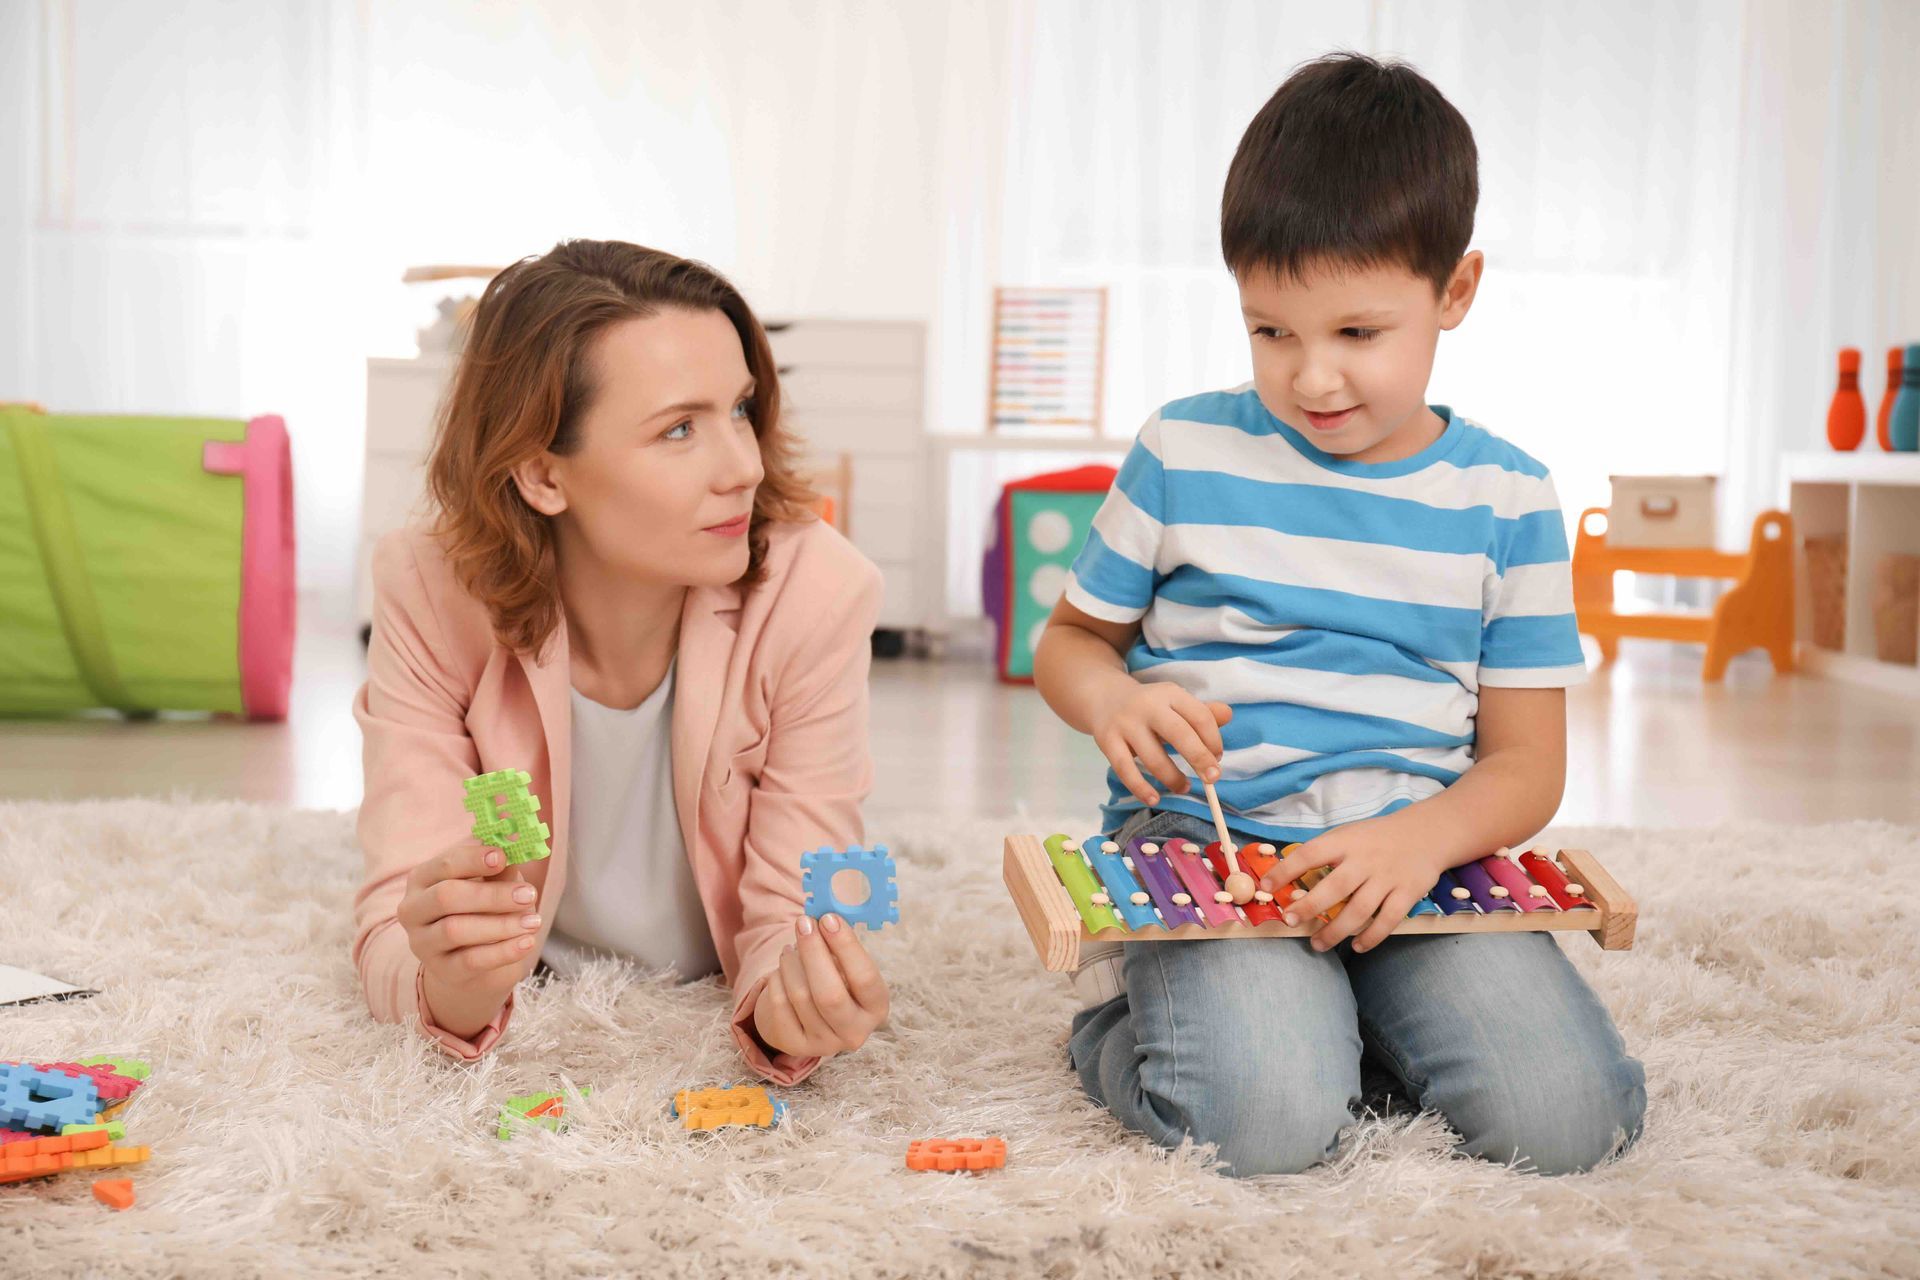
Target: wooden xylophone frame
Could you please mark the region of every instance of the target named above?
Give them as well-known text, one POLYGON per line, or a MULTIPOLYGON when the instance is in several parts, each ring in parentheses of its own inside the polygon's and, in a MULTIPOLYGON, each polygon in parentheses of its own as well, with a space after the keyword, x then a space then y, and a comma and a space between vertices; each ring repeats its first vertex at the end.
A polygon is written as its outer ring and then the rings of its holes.
MULTIPOLYGON (((1087 927, 1051 863, 1041 837, 1011 834, 1005 841, 1003 872, 1005 883, 1046 970, 1067 971, 1077 968, 1081 946, 1092 941, 1146 942, 1172 940, 1213 940, 1258 937, 1306 937, 1317 927, 1316 921, 1289 926, 1278 921, 1254 925, 1243 921, 1221 926, 1188 925, 1132 930, 1114 926, 1094 932, 1087 927)), ((1539 931, 1587 932, 1603 950, 1625 950, 1632 946, 1637 914, 1636 902, 1587 850, 1560 850, 1557 861, 1568 877, 1582 885, 1593 908, 1489 914, 1464 913, 1408 917, 1396 926, 1394 935, 1539 931)))

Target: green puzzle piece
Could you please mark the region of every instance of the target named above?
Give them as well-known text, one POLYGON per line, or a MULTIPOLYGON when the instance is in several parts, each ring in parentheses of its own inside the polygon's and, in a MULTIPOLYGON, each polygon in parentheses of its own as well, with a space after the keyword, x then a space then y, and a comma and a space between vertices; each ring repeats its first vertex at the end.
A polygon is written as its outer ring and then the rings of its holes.
MULTIPOLYGON (((511 1097, 503 1107, 499 1115, 496 1137, 500 1140, 510 1140, 512 1136, 512 1118, 518 1116, 527 1120, 527 1113, 549 1101, 564 1100, 564 1094, 553 1092, 544 1092, 511 1097)), ((565 1127, 564 1115, 545 1115, 531 1118, 530 1123, 536 1124, 555 1132, 562 1132, 565 1127)), ((578 1090, 583 1099, 591 1094, 590 1086, 578 1090)))
POLYGON ((471 777, 464 782, 465 795, 464 806, 474 819, 472 835, 477 841, 501 849, 510 865, 546 859, 552 853, 546 839, 551 835, 549 827, 537 819, 541 801, 529 791, 530 775, 521 770, 502 770, 471 777))
POLYGON ((95 1131, 106 1131, 112 1142, 123 1142, 127 1138, 123 1122, 113 1121, 112 1122, 62 1126, 61 1136, 66 1136, 95 1131))

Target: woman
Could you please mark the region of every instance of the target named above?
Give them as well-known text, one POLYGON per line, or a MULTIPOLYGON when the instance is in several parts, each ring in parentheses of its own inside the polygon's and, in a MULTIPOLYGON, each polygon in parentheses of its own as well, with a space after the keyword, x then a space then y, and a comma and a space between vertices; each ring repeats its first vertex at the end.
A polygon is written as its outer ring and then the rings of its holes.
POLYGON ((365 797, 358 824, 367 871, 356 901, 355 961, 375 1018, 411 1021, 459 1058, 478 1059, 504 1034, 517 985, 543 956, 562 973, 589 953, 613 952, 690 979, 721 971, 734 991, 733 1034, 752 1071, 775 1084, 796 1084, 829 1055, 854 1050, 887 1015, 888 989, 847 923, 804 916, 798 859, 804 850, 862 843, 860 803, 870 786, 866 680, 881 583, 876 568, 812 513, 780 421, 776 373, 764 331, 740 295, 709 267, 631 244, 572 240, 499 274, 481 298, 427 468, 436 521, 387 536, 374 553, 375 602, 367 681, 354 705, 364 735, 365 797), (511 867, 469 837, 461 781, 478 771, 526 770, 552 829, 550 859, 511 867))

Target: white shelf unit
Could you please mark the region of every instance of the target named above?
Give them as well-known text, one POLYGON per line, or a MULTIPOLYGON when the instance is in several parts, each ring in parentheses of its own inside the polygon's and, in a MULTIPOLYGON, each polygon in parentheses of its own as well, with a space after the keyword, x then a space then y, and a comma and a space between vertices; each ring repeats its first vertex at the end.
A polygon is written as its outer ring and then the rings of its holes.
POLYGON ((1920 554, 1920 455, 1865 451, 1849 453, 1800 453, 1785 455, 1786 502, 1802 544, 1796 551, 1798 662, 1809 673, 1920 698, 1920 667, 1881 661, 1876 656, 1872 596, 1876 563, 1887 553, 1920 554), (1844 645, 1841 651, 1824 650, 1811 643, 1811 613, 1804 544, 1807 538, 1838 535, 1847 538, 1844 645))

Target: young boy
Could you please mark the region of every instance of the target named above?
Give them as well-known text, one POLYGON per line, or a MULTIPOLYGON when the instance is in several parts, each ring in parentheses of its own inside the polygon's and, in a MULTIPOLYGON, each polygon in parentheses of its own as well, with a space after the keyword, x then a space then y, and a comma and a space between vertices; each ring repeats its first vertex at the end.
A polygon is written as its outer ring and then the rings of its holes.
POLYGON ((1640 1131, 1645 1077, 1597 999, 1546 933, 1387 936, 1444 870, 1529 838, 1553 818, 1565 783, 1564 688, 1582 679, 1563 521, 1547 470, 1520 450, 1424 396, 1439 334, 1464 320, 1483 272, 1482 254, 1467 251, 1477 200, 1477 149, 1464 117, 1412 67, 1339 54, 1303 66, 1281 86, 1248 127, 1229 170, 1222 206, 1222 251, 1237 282, 1252 353, 1252 384, 1169 403, 1147 421, 1098 517, 1037 651, 1037 685, 1061 718, 1094 738, 1112 765, 1104 827, 1115 840, 1215 839, 1196 778, 1215 783, 1236 841, 1304 842, 1268 878, 1270 891, 1319 866, 1331 870, 1286 916, 1291 923, 1347 903, 1310 938, 1111 945, 1074 976, 1086 1007, 1074 1019, 1068 1052, 1088 1094, 1156 1143, 1213 1142, 1231 1173, 1297 1172, 1327 1157, 1353 1117, 1364 1051, 1459 1132, 1463 1152, 1547 1173, 1587 1170, 1640 1131))

